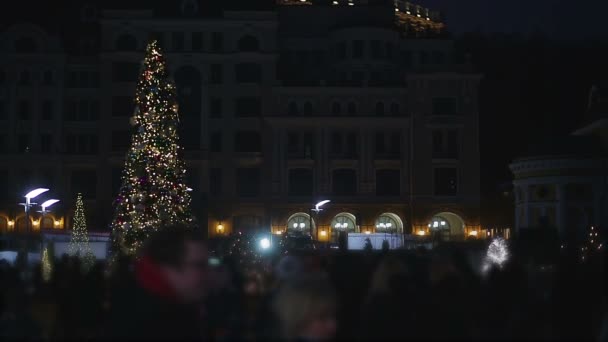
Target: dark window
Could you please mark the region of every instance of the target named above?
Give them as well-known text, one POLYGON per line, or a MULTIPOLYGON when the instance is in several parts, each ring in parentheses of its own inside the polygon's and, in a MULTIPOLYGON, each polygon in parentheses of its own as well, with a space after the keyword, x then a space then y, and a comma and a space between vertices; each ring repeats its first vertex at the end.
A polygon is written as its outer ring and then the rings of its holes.
POLYGON ((84 71, 80 71, 79 73, 78 71, 78 86, 83 88, 88 87, 88 81, 89 79, 88 72, 84 71))
POLYGON ((261 152, 261 137, 259 133, 255 131, 238 131, 235 135, 235 152, 261 152))
POLYGON ((29 135, 25 134, 19 134, 18 139, 18 152, 22 153, 23 152, 29 152, 30 139, 29 135))
POLYGON ((356 171, 351 169, 338 169, 333 171, 332 176, 333 194, 340 196, 355 195, 357 191, 357 182, 356 171))
POLYGON ((211 69, 210 82, 213 84, 221 84, 222 82, 223 75, 222 70, 222 65, 220 64, 213 64, 211 65, 211 69))
POLYGON ((211 152, 221 152, 222 150, 222 136, 220 132, 212 132, 211 137, 210 146, 211 152))
POLYGON ((436 51, 432 53, 433 63, 439 65, 444 63, 444 53, 443 53, 439 51, 436 51))
POLYGON ((288 114, 293 116, 298 115, 299 115, 298 107, 296 102, 290 102, 288 106, 288 114))
POLYGON ((380 155, 384 155, 386 152, 385 137, 385 133, 383 132, 376 132, 375 137, 375 149, 376 153, 380 155))
POLYGON ((65 105, 66 107, 66 113, 65 120, 68 121, 74 121, 78 120, 78 102, 74 100, 68 100, 65 105))
POLYGON ((395 132, 390 135, 390 153, 393 155, 399 155, 401 152, 401 134, 397 132, 395 132))
POLYGON ((376 196, 400 196, 400 170, 392 170, 388 169, 386 170, 376 170, 376 196))
POLYGON ((90 87, 96 88, 99 87, 99 72, 94 71, 90 73, 90 78, 89 76, 90 84, 89 82, 90 87))
POLYGON ((456 115, 457 113, 456 99, 451 97, 444 98, 432 98, 432 115, 456 115))
POLYGON ((78 106, 78 120, 81 121, 88 121, 89 119, 89 111, 90 107, 89 106, 89 102, 86 100, 80 100, 78 106))
POLYGON ((95 170, 77 170, 72 172, 71 177, 71 187, 72 193, 82 193, 84 199, 96 199, 97 176, 95 170))
POLYGON ((393 57, 393 44, 388 42, 385 44, 386 50, 386 58, 388 59, 392 59, 393 57))
POLYGON ((299 137, 298 133, 294 132, 288 132, 287 139, 288 140, 287 149, 289 154, 298 153, 299 151, 299 137))
POLYGON ((356 106, 354 102, 349 102, 351 103, 348 103, 347 111, 349 115, 353 116, 356 115, 356 106))
POLYGON ((5 84, 6 80, 6 72, 1 70, 0 71, 0 85, 1 85, 5 84))
POLYGON ((77 87, 79 86, 78 73, 73 71, 71 72, 69 72, 67 77, 66 79, 66 83, 67 87, 72 88, 77 87))
POLYGON ((28 120, 30 119, 30 115, 29 104, 26 100, 21 100, 19 103, 19 119, 24 120, 28 120))
POLYGON ((175 72, 174 77, 177 89, 179 108, 179 115, 191 117, 200 117, 201 107, 201 78, 199 70, 192 66, 182 66, 175 72))
POLYGON ((16 52, 21 53, 35 53, 38 51, 36 42, 31 38, 29 37, 21 37, 15 41, 15 48, 16 52))
POLYGON ((91 100, 89 103, 90 115, 90 120, 97 121, 99 118, 99 101, 95 100, 91 100))
POLYGON ((221 194, 222 184, 222 173, 220 168, 213 168, 210 170, 209 183, 209 190, 210 194, 214 196, 218 196, 221 194))
POLYGON ((6 120, 7 116, 7 114, 6 103, 2 100, 0 100, 0 120, 6 120))
POLYGON ((4 169, 5 170, 0 170, 0 187, 1 189, 5 189, 5 191, 0 191, 0 200, 6 200, 10 198, 11 196, 11 192, 10 190, 13 184, 11 184, 11 180, 9 178, 9 174, 8 170, 4 169))
POLYGON ((192 38, 192 50, 195 51, 201 51, 203 48, 203 36, 202 32, 193 32, 192 35, 191 40, 192 38))
POLYGON ((458 156, 459 146, 458 131, 456 130, 449 130, 447 133, 447 144, 446 149, 447 155, 451 158, 457 158, 458 156))
POLYGON ((131 141, 131 132, 127 130, 123 131, 116 131, 112 132, 111 141, 112 147, 112 151, 115 152, 120 152, 125 151, 129 148, 131 141))
POLYGON ((182 32, 173 32, 172 35, 172 40, 173 50, 176 51, 183 51, 184 49, 184 33, 182 32))
POLYGON ((341 112, 341 107, 340 103, 336 102, 335 101, 332 105, 332 114, 335 115, 339 115, 341 112))
POLYGON ((241 51, 246 52, 258 51, 259 49, 259 44, 258 39, 252 36, 248 35, 239 39, 238 45, 238 49, 241 51))
POLYGON ((334 154, 341 154, 343 150, 343 146, 342 145, 343 141, 342 136, 341 134, 337 132, 333 132, 331 136, 331 152, 334 154))
POLYGON ((346 153, 348 157, 356 157, 358 154, 358 138, 356 133, 350 132, 352 133, 348 133, 347 137, 346 148, 346 153))
POLYGON ((213 32, 212 35, 212 50, 215 52, 221 52, 223 49, 223 33, 219 32, 213 32))
POLYGON ((112 99, 112 116, 117 117, 127 117, 132 115, 134 111, 134 105, 133 98, 129 96, 114 96, 112 99))
POLYGON ((52 120, 53 118, 53 103, 49 100, 45 100, 42 105, 42 120, 52 120))
POLYGON ((210 117, 215 118, 220 118, 222 115, 222 99, 220 98, 211 98, 210 103, 210 117))
POLYGON ((43 153, 47 154, 52 152, 52 148, 51 150, 53 144, 51 135, 44 133, 46 134, 41 134, 40 139, 40 151, 43 153))
POLYGON ((261 115, 261 103, 259 98, 253 97, 241 97, 236 99, 236 104, 235 113, 237 117, 256 117, 261 115))
POLYGON ((77 140, 77 136, 76 136, 72 134, 67 134, 65 138, 65 150, 67 154, 73 154, 77 153, 77 146, 78 142, 77 140))
POLYGON ((132 62, 114 62, 113 65, 113 82, 135 82, 138 80, 140 64, 132 62))
POLYGON ((412 65, 412 52, 410 51, 404 51, 402 52, 402 56, 403 64, 407 67, 411 67, 412 65))
POLYGON ((240 197, 255 197, 259 195, 260 191, 260 170, 256 168, 237 168, 237 181, 236 183, 237 193, 240 197))
POLYGON ((163 32, 152 32, 150 36, 151 40, 155 40, 159 43, 157 44, 162 47, 163 45, 163 36, 164 36, 163 32))
POLYGON ((399 104, 395 103, 392 103, 390 106, 390 111, 392 116, 398 116, 399 114, 399 104))
POLYGON ((30 85, 31 80, 29 71, 25 70, 24 70, 20 72, 18 84, 21 85, 30 85))
POLYGON ((444 150, 443 143, 443 132, 439 130, 434 130, 432 133, 432 144, 433 158, 441 158, 444 150))
POLYGON ((6 140, 6 136, 2 135, 1 137, 0 135, 0 153, 4 153, 7 152, 6 140))
POLYGON ((384 103, 380 102, 377 102, 376 105, 376 115, 379 116, 384 116, 385 114, 385 108, 384 103))
POLYGON ((200 118, 191 118, 187 120, 184 118, 181 122, 178 130, 179 132, 180 142, 186 150, 198 150, 200 147, 200 118))
POLYGON ((346 57, 346 43, 344 42, 342 42, 338 44, 337 49, 337 55, 339 59, 345 59, 346 57))
POLYGON ((353 58, 361 58, 363 57, 364 43, 362 40, 356 40, 354 41, 353 42, 353 58))
POLYGON ((428 64, 429 62, 428 53, 425 51, 421 51, 420 54, 420 64, 428 64))
POLYGON ((86 153, 89 154, 97 154, 98 152, 98 137, 95 135, 90 135, 89 137, 88 135, 89 142, 88 149, 86 153))
POLYGON ((303 107, 303 111, 305 115, 309 116, 312 115, 313 109, 312 103, 310 102, 305 102, 303 107))
POLYGON ((262 74, 261 65, 254 63, 240 63, 235 66, 236 81, 240 83, 257 83, 261 82, 262 74))
POLYGON ((313 192, 313 173, 311 169, 290 169, 289 172, 289 177, 288 192, 290 196, 312 196, 313 192))
POLYGON ((45 70, 43 76, 43 84, 46 85, 52 85, 53 83, 53 75, 52 71, 48 70, 45 70))
POLYGON ((382 57, 382 51, 381 42, 378 40, 372 40, 371 43, 371 55, 373 59, 377 59, 382 57))
POLYGON ((135 37, 129 34, 122 34, 116 41, 116 50, 123 51, 133 51, 137 50, 137 41, 135 37))
POLYGON ((436 168, 434 176, 435 186, 435 196, 453 196, 457 194, 457 168, 436 168))

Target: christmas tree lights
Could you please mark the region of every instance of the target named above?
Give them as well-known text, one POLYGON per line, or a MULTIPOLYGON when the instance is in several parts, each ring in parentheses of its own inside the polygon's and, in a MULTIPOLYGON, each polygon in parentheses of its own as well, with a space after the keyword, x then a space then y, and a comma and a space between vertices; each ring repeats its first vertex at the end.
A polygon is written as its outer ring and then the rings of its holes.
POLYGON ((134 130, 131 146, 127 154, 122 179, 122 185, 115 202, 115 214, 111 227, 114 247, 129 255, 133 255, 151 233, 163 225, 180 224, 191 227, 194 221, 190 209, 190 198, 185 181, 185 165, 179 156, 181 149, 178 143, 177 125, 179 121, 175 87, 168 74, 165 61, 157 42, 153 41, 147 46, 143 67, 136 90, 134 115, 131 120, 134 130))
POLYGON ((508 260, 509 256, 508 246, 506 240, 499 237, 493 240, 489 246, 486 254, 482 269, 484 273, 490 270, 493 265, 495 265, 502 269, 503 264, 508 260))
POLYGON ((93 265, 95 261, 95 258, 90 247, 88 234, 86 226, 86 220, 84 212, 84 206, 82 196, 83 195, 79 193, 77 197, 76 206, 72 229, 72 234, 69 245, 68 251, 70 255, 77 256, 82 259, 82 265, 85 272, 89 270, 93 265))
POLYGON ((46 247, 43 251, 41 263, 42 278, 45 283, 47 283, 51 280, 53 267, 50 258, 48 250, 46 247))

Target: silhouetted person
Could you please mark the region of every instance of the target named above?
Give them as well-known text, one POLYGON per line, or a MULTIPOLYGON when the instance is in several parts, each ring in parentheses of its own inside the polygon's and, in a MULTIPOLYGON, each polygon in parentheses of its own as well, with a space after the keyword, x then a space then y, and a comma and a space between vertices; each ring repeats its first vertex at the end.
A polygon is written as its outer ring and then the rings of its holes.
POLYGON ((206 290, 205 282, 207 273, 208 261, 207 249, 200 238, 181 226, 165 227, 150 237, 144 247, 142 255, 135 265, 135 278, 128 296, 113 299, 110 311, 110 325, 107 337, 121 339, 195 339, 203 336, 200 305, 206 290))

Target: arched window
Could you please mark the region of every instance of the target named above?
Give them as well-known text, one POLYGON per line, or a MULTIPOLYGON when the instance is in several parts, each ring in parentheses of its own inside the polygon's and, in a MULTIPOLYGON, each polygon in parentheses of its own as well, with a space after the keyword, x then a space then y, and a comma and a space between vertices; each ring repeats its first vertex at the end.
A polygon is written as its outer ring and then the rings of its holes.
POLYGON ((26 220, 24 216, 21 217, 17 219, 15 224, 16 228, 15 230, 18 232, 26 232, 27 226, 26 220))
POLYGON ((293 101, 289 103, 288 107, 288 111, 289 115, 295 116, 300 114, 299 113, 298 107, 296 102, 293 101))
POLYGON ((238 47, 239 51, 245 52, 249 52, 258 51, 259 49, 259 43, 258 39, 250 35, 246 35, 242 37, 241 37, 238 42, 238 47))
POLYGON ((379 116, 384 116, 385 114, 385 107, 383 102, 377 102, 376 105, 376 115, 379 116))
POLYGON ((356 104, 353 102, 349 102, 348 105, 347 110, 348 114, 352 116, 356 115, 356 104))
POLYGON ((341 106, 339 102, 334 102, 332 105, 332 114, 335 115, 339 115, 341 112, 341 106))
POLYGON ((287 232, 293 232, 310 233, 311 223, 314 231, 315 226, 314 220, 311 222, 310 215, 305 213, 300 212, 294 214, 290 216, 287 222, 287 232))
POLYGON ((429 229, 433 232, 437 233, 447 238, 457 236, 464 236, 464 222, 460 216, 456 214, 449 212, 442 212, 437 214, 433 217, 428 225, 429 229))
POLYGON ((38 52, 38 47, 34 39, 30 37, 22 37, 16 40, 15 39, 14 45, 16 52, 21 53, 34 53, 38 52))
POLYGON ((305 102, 304 107, 304 114, 308 116, 312 115, 313 107, 311 102, 305 102))
POLYGON ((398 116, 399 114, 399 104, 395 103, 392 103, 390 107, 391 115, 394 116, 398 116))
POLYGON ((44 229, 53 229, 54 220, 53 219, 49 217, 46 217, 41 220, 41 228, 44 229))
POLYGON ((376 231, 380 233, 403 233, 403 224, 400 218, 396 214, 390 213, 384 213, 380 215, 376 221, 376 231))
POLYGON ((123 34, 117 38, 116 43, 115 45, 116 49, 116 50, 123 51, 135 51, 137 48, 137 41, 136 39, 133 35, 129 34, 123 34))
POLYGON ((331 223, 331 227, 334 232, 344 231, 347 232, 354 232, 357 230, 356 225, 356 219, 354 215, 349 213, 340 213, 334 217, 331 223))

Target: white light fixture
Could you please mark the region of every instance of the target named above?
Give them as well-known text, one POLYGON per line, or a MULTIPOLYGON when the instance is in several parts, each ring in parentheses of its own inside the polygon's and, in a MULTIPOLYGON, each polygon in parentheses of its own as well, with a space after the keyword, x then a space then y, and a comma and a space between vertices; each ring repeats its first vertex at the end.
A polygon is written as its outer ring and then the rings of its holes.
POLYGON ((321 201, 316 204, 315 203, 315 208, 313 209, 312 210, 318 213, 319 212, 322 210, 321 207, 321 206, 325 205, 325 204, 330 202, 330 200, 325 200, 321 201))
POLYGON ((433 228, 437 228, 439 225, 440 224, 436 221, 434 222, 433 223, 433 228))
POLYGON ((297 228, 298 227, 298 223, 293 223, 293 228, 297 228))
POLYGON ((186 191, 190 192, 194 190, 193 189, 188 187, 187 186, 186 191))
POLYGON ((38 188, 27 193, 25 196, 26 199, 32 199, 45 192, 49 191, 49 189, 43 188, 38 188))
POLYGON ((338 1, 333 1, 332 4, 334 5, 338 5, 338 1))
POLYGON ((41 212, 44 213, 46 212, 46 208, 47 208, 56 203, 60 201, 56 199, 51 199, 46 201, 41 204, 42 209, 41 212))
POLYGON ((260 247, 263 249, 268 249, 270 246, 270 240, 267 238, 262 238, 260 241, 260 247))
POLYGON ((392 223, 387 223, 386 226, 387 228, 391 228, 392 227, 392 223))
POLYGON ((446 221, 441 221, 441 225, 444 226, 446 225, 446 221))
POLYGON ((340 223, 336 223, 334 227, 337 229, 340 228, 341 224, 340 226, 340 223))
POLYGON ((300 225, 300 228, 304 228, 305 227, 305 223, 300 223, 299 227, 300 225))

